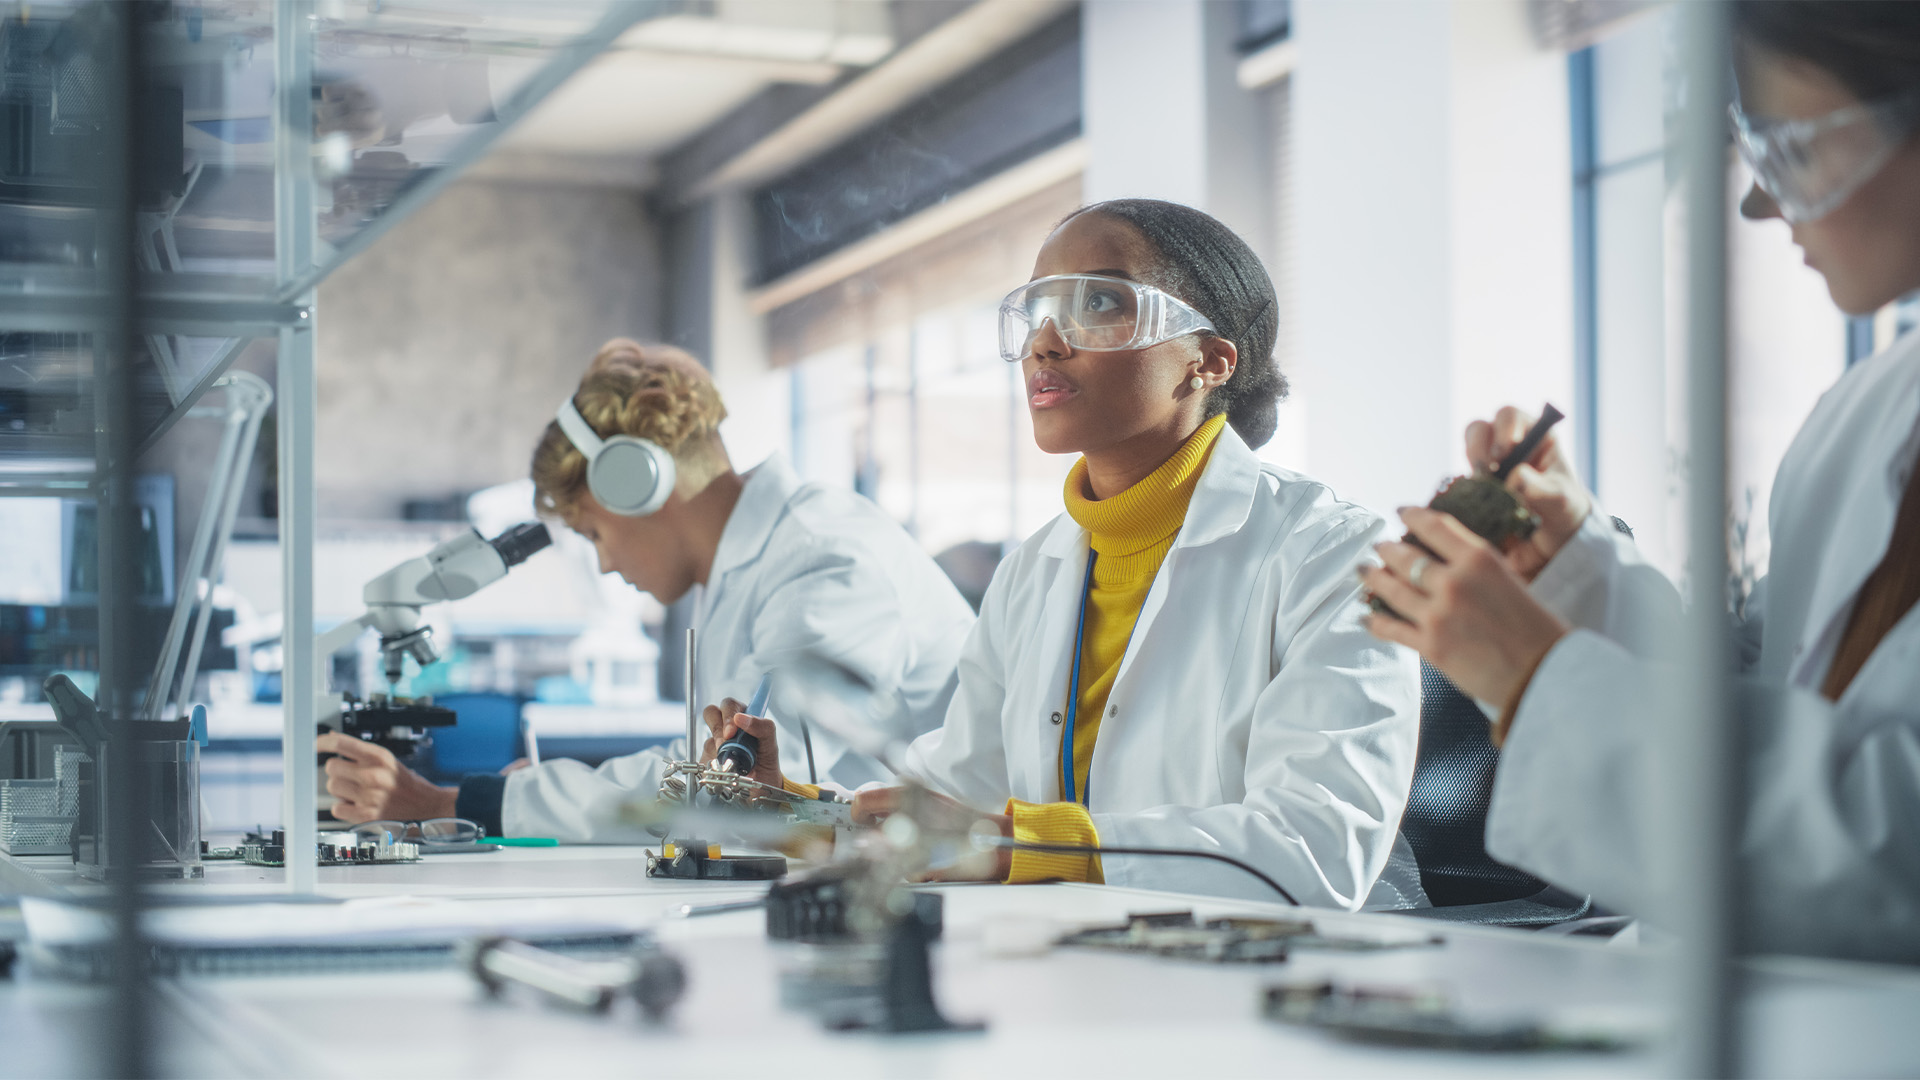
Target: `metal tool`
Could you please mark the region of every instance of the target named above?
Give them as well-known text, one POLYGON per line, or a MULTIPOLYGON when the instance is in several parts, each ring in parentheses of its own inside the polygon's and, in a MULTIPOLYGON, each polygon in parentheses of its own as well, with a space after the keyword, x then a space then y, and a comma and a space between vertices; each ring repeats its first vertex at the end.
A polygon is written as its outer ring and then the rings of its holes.
POLYGON ((684 995, 687 980, 684 966, 677 957, 644 940, 625 958, 615 961, 587 961, 507 938, 489 937, 462 946, 462 961, 491 997, 500 997, 511 984, 526 987, 555 1002, 595 1013, 607 1013, 619 997, 633 996, 649 1021, 660 1021, 684 995))
POLYGON ((697 642, 695 628, 689 627, 685 633, 684 680, 683 688, 686 700, 687 754, 690 760, 698 761, 704 742, 699 736, 699 708, 695 691, 697 642))
POLYGON ((676 918, 689 918, 760 909, 768 903, 765 896, 748 900, 702 904, 683 903, 668 908, 666 914, 676 918))
MULTIPOLYGON (((742 729, 716 751, 715 769, 744 776, 751 774, 757 764, 760 745, 758 738, 742 729)), ((750 701, 744 711, 746 716, 764 717, 772 686, 771 672, 762 675, 750 701)))
POLYGON ((663 844, 660 854, 648 853, 646 873, 648 877, 688 880, 741 881, 770 881, 786 876, 788 865, 785 857, 778 855, 743 854, 723 855, 718 846, 699 839, 680 839, 663 844))

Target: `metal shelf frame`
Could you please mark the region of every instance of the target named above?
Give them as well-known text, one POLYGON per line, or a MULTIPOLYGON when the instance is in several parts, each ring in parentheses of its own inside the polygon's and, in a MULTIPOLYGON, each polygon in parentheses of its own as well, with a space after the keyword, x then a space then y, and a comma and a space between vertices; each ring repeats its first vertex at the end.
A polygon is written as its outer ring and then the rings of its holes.
MULTIPOLYGON (((249 342, 304 331, 311 340, 314 290, 326 276, 364 251, 461 176, 543 100, 641 20, 679 8, 678 0, 620 0, 609 5, 588 31, 562 46, 493 110, 496 120, 466 137, 442 164, 424 173, 369 224, 335 249, 319 244, 312 194, 312 100, 303 103, 307 126, 291 138, 283 121, 275 123, 275 273, 271 280, 240 274, 184 274, 138 269, 136 328, 140 334, 226 338, 212 361, 172 396, 171 409, 138 443, 135 461, 176 425, 224 375, 249 342), (304 214, 298 221, 283 220, 289 169, 305 177, 304 214), (296 258, 287 258, 290 245, 304 245, 296 258)), ((87 332, 98 326, 99 312, 113 302, 95 270, 0 263, 0 326, 14 332, 87 332)), ((312 85, 316 14, 314 0, 276 1, 274 35, 277 87, 312 85)), ((114 467, 103 470, 10 471, 0 476, 0 496, 94 494, 114 467)))
MULTIPOLYGON (((142 130, 150 46, 136 5, 107 1, 77 9, 93 20, 85 46, 100 70, 101 107, 95 205, 53 217, 92 222, 80 242, 94 253, 91 268, 15 261, 0 265, 0 329, 16 334, 85 334, 93 368, 64 371, 92 416, 14 439, 0 459, 0 497, 51 496, 97 502, 100 684, 97 705, 122 742, 140 705, 140 688, 171 673, 135 671, 134 607, 142 570, 134 486, 135 463, 228 376, 232 363, 252 340, 278 338, 277 420, 284 629, 283 715, 284 819, 291 851, 317 852, 315 727, 322 686, 314 632, 316 333, 315 291, 320 281, 445 189, 553 91, 641 19, 677 6, 669 0, 619 0, 601 7, 579 5, 591 28, 559 45, 495 108, 495 119, 467 136, 337 249, 320 243, 315 176, 316 0, 275 0, 271 6, 273 62, 273 272, 256 275, 164 272, 162 260, 137 246, 151 242, 153 212, 141 210, 143 158, 152 136, 142 130), (150 373, 138 366, 149 353, 162 370, 166 408, 158 411, 150 373), (172 336, 196 338, 191 369, 181 369, 172 336)), ((116 977, 112 1006, 101 1014, 105 1073, 141 1077, 157 1072, 152 1033, 155 994, 144 973, 140 910, 146 901, 133 873, 109 874, 114 900, 116 977)), ((136 836, 147 804, 128 754, 115 753, 105 768, 109 839, 136 836)), ((218 508, 213 492, 194 545, 209 581, 233 518, 233 491, 218 508)), ((287 889, 296 894, 316 891, 316 861, 288 859, 287 889)), ((242 443, 258 431, 265 386, 245 386, 256 409, 239 429, 242 443)), ((164 653, 178 654, 185 625, 178 612, 164 653)), ((237 450, 226 471, 244 470, 246 454, 237 450)), ((200 637, 193 637, 186 669, 194 668, 200 637)), ((180 268, 169 233, 165 261, 180 268)), ((193 627, 204 634, 204 610, 193 627)))

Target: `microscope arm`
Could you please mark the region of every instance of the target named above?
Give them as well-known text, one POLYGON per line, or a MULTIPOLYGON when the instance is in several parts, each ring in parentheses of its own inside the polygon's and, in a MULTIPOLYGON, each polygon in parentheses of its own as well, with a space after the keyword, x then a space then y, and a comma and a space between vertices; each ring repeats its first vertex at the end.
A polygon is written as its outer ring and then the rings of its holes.
POLYGON ((322 673, 327 670, 326 659, 355 640, 369 626, 377 631, 389 656, 389 679, 398 679, 399 652, 410 650, 422 664, 433 662, 432 648, 423 635, 402 643, 423 628, 422 609, 429 604, 462 599, 506 576, 511 568, 550 544, 549 532, 543 524, 527 523, 513 527, 490 541, 471 529, 434 547, 426 554, 405 561, 369 581, 362 592, 367 611, 355 619, 332 628, 317 640, 322 673))
MULTIPOLYGON (((323 661, 334 653, 352 643, 371 623, 371 614, 368 613, 338 625, 321 635, 316 641, 316 651, 323 661)), ((325 671, 324 666, 318 670, 325 671)))

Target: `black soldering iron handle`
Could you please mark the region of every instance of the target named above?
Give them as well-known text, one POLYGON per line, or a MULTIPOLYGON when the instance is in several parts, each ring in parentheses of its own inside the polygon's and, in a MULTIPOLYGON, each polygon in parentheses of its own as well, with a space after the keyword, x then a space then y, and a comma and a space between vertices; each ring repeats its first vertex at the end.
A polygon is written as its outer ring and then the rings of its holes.
POLYGON ((749 775, 756 768, 760 744, 758 738, 744 731, 740 731, 716 751, 715 766, 728 769, 737 775, 749 775))
POLYGON ((1493 479, 1504 481, 1514 468, 1527 461, 1538 448, 1548 432, 1564 415, 1549 403, 1544 406, 1542 414, 1519 443, 1513 447, 1492 472, 1493 479))

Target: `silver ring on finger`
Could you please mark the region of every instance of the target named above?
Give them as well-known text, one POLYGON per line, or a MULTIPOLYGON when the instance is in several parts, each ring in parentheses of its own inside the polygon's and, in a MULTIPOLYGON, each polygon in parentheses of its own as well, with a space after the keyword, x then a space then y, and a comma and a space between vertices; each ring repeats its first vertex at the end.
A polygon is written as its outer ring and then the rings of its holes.
POLYGON ((1408 582, 1416 589, 1424 591, 1424 577, 1433 562, 1432 558, 1420 554, 1410 566, 1406 575, 1408 582))

